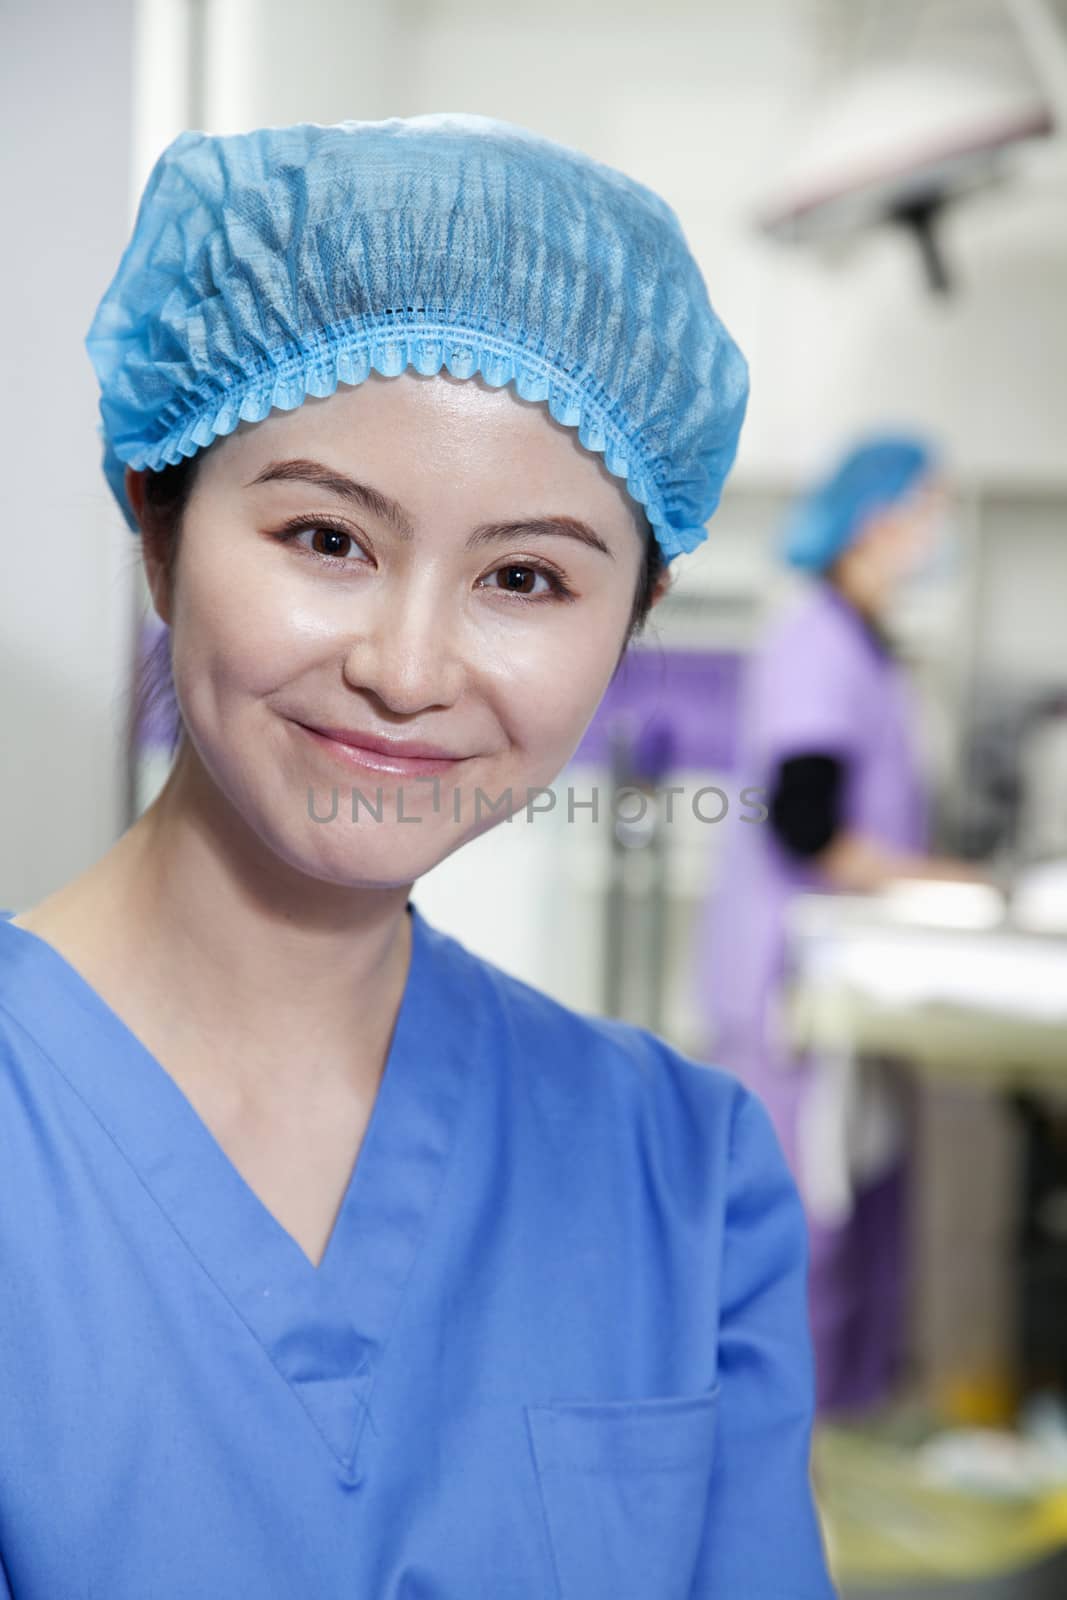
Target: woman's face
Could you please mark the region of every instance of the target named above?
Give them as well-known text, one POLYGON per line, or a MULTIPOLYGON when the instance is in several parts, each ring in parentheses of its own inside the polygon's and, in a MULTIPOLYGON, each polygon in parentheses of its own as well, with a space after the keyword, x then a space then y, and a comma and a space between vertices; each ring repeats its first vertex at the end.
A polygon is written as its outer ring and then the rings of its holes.
POLYGON ((949 488, 941 477, 928 474, 895 504, 869 516, 862 532, 837 560, 835 577, 840 587, 864 599, 869 609, 884 619, 900 589, 920 573, 931 558, 942 532, 949 488))
POLYGON ((641 517, 621 482, 541 405, 480 381, 406 374, 380 377, 241 427, 215 443, 202 462, 185 512, 173 586, 149 557, 148 576, 158 611, 171 624, 173 676, 193 762, 199 762, 221 804, 232 808, 278 856, 313 877, 350 887, 408 884, 466 841, 533 802, 569 761, 617 666, 644 558, 641 517), (340 745, 309 730, 338 729, 386 751, 343 758, 340 745))

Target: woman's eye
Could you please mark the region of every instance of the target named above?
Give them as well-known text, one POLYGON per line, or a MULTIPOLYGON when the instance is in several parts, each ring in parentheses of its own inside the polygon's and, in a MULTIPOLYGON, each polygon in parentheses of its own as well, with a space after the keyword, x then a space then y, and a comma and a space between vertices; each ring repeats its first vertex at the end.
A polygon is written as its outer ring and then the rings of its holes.
POLYGON ((343 529, 320 523, 293 524, 281 533, 282 542, 295 542, 310 555, 324 561, 347 565, 356 565, 366 560, 366 554, 351 533, 343 529))
POLYGON ((562 595, 567 592, 566 587, 558 577, 545 569, 528 564, 510 563, 489 574, 490 580, 499 580, 490 585, 521 597, 539 597, 553 594, 562 595))

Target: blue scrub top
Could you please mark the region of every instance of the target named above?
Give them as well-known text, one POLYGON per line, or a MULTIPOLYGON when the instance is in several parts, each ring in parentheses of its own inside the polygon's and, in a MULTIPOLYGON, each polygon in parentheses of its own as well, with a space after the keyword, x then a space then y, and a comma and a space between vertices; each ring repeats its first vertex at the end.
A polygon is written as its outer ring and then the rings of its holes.
POLYGON ((807 1472, 814 1383, 806 1318, 806 1231, 797 1196, 763 1106, 730 1075, 695 1063, 640 1028, 578 1015, 476 957, 409 908, 414 927, 410 970, 374 1111, 323 1260, 317 1269, 249 1187, 167 1071, 52 945, 0 916, 0 1591, 19 1600, 676 1600, 827 1600, 832 1594, 807 1472))

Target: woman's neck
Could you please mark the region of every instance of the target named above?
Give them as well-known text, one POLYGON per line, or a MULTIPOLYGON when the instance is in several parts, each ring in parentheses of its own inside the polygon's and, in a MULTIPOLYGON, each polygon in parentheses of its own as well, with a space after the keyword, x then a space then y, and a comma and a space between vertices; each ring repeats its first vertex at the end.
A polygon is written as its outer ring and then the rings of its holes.
POLYGON ((884 627, 880 607, 874 604, 869 597, 855 591, 855 586, 847 587, 826 573, 823 577, 824 585, 836 600, 854 614, 871 640, 884 654, 893 654, 893 643, 884 627))
POLYGON ((216 811, 192 767, 178 764, 154 803, 97 863, 38 908, 42 937, 61 929, 63 953, 104 996, 127 997, 130 1014, 152 1017, 158 1033, 171 1040, 176 1055, 200 1054, 254 1097, 284 1093, 288 1083, 317 1081, 324 1088, 344 1077, 377 1081, 406 982, 411 950, 411 918, 405 914, 410 885, 387 889, 345 890, 296 873, 247 828, 218 795, 216 811))

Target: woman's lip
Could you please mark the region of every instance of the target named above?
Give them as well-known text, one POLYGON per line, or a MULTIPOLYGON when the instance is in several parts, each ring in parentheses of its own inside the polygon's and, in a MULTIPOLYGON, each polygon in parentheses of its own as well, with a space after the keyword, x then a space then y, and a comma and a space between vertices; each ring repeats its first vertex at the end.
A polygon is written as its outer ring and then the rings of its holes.
POLYGON ((402 748, 403 753, 391 748, 384 750, 373 746, 385 743, 379 740, 365 745, 353 743, 351 735, 345 735, 344 740, 322 730, 300 723, 295 723, 320 745, 352 767, 401 776, 433 775, 446 772, 458 765, 462 757, 452 757, 439 754, 408 754, 412 750, 433 750, 428 746, 410 745, 402 748))
POLYGON ((397 740, 333 726, 312 724, 307 726, 310 730, 343 744, 397 759, 418 759, 453 760, 459 759, 450 752, 428 742, 397 740))

